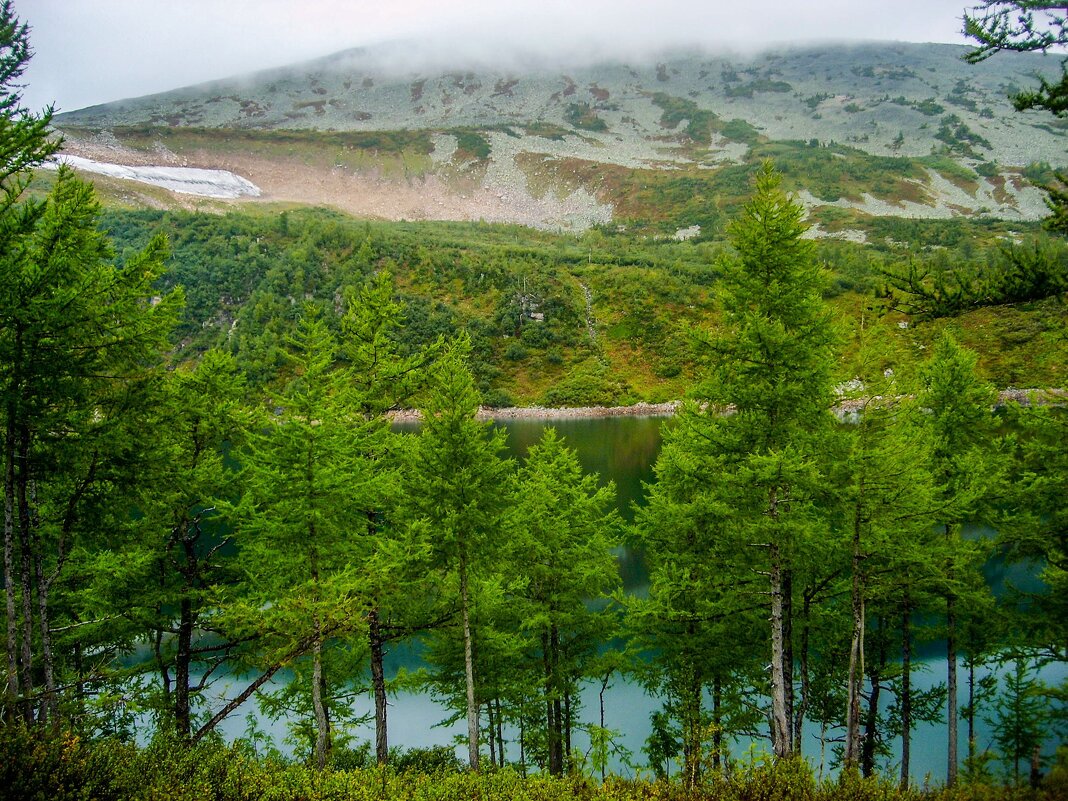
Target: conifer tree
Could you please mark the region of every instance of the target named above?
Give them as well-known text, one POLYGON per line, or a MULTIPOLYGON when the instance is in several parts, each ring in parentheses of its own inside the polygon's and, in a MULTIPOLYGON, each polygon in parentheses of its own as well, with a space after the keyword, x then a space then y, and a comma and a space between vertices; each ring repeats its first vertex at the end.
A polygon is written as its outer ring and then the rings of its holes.
POLYGON ((132 535, 125 541, 109 545, 105 558, 120 557, 131 567, 121 575, 107 574, 105 592, 115 610, 134 619, 152 644, 166 714, 181 741, 191 737, 197 699, 218 670, 233 667, 235 642, 217 621, 237 579, 236 556, 218 509, 219 503, 232 499, 237 494, 236 466, 226 460, 226 450, 240 448, 247 422, 244 404, 245 385, 230 354, 215 350, 205 353, 196 367, 167 372, 157 397, 150 423, 155 436, 146 446, 150 461, 135 494, 137 513, 127 527, 132 535), (201 666, 203 675, 194 681, 193 671, 201 666))
POLYGON ((422 430, 411 450, 411 458, 406 470, 405 493, 411 527, 430 541, 434 560, 456 583, 463 650, 465 700, 468 737, 468 763, 471 770, 479 770, 479 708, 484 701, 476 674, 474 621, 480 580, 488 572, 499 544, 494 541, 503 515, 511 477, 511 463, 502 457, 506 434, 489 423, 476 420, 480 400, 466 362, 470 346, 466 336, 451 343, 431 371, 428 394, 420 409, 423 417, 422 430))
POLYGON ((183 296, 178 290, 151 302, 168 248, 161 236, 117 267, 107 237, 98 230, 100 208, 90 186, 62 167, 46 202, 14 209, 25 229, 7 240, 0 259, 0 393, 4 404, 5 576, 7 608, 8 698, 21 693, 25 718, 51 719, 57 713, 57 655, 52 646, 52 595, 60 586, 78 537, 85 533, 90 504, 103 511, 99 493, 127 487, 137 472, 134 462, 145 453, 118 433, 139 431, 134 421, 145 418, 145 390, 159 366, 183 296), (31 708, 36 674, 43 683, 42 703, 36 712, 31 708), (22 609, 14 608, 17 593, 22 609))
MULTIPOLYGON (((383 430, 375 442, 379 449, 365 453, 377 475, 375 495, 364 495, 364 533, 369 545, 369 556, 363 567, 370 667, 375 713, 375 755, 379 765, 389 761, 387 692, 384 660, 388 643, 409 636, 443 615, 438 597, 429 585, 427 543, 407 534, 400 515, 404 437, 383 430)), ((370 423, 386 427, 385 413, 408 403, 426 380, 426 372, 440 348, 439 342, 410 354, 403 354, 395 339, 404 324, 403 307, 394 298, 393 277, 381 271, 347 294, 347 310, 341 321, 340 353, 352 378, 361 413, 370 423)), ((370 256, 370 239, 360 247, 370 256)))
MULTIPOLYGON (((1061 51, 1068 42, 1068 13, 1063 3, 1044 0, 984 0, 964 14, 963 33, 977 44, 965 57, 970 63, 978 63, 1001 51, 1018 52, 1038 52, 1061 51)), ((1068 59, 1062 59, 1059 79, 1053 81, 1040 76, 1038 88, 1020 92, 1011 98, 1018 111, 1042 109, 1062 119, 1068 112, 1068 59)), ((1043 222, 1047 228, 1062 235, 1068 235, 1068 177, 1063 171, 1055 172, 1056 184, 1043 187, 1047 192, 1046 204, 1052 214, 1043 222)))
POLYGON ((979 378, 976 372, 977 355, 958 344, 948 331, 943 334, 922 373, 919 403, 928 410, 927 427, 932 449, 932 470, 940 506, 936 520, 942 531, 941 556, 943 561, 940 579, 945 603, 947 662, 947 721, 948 727, 947 784, 954 785, 958 772, 958 691, 957 672, 959 617, 968 608, 959 602, 971 592, 984 592, 984 583, 978 569, 981 559, 981 543, 965 540, 961 535, 961 527, 978 512, 985 497, 997 480, 998 466, 991 456, 991 410, 994 399, 993 389, 979 378))
POLYGON ((686 525, 701 525, 703 538, 720 543, 709 556, 723 560, 719 567, 742 587, 762 575, 770 607, 770 650, 771 738, 775 755, 781 759, 795 754, 792 631, 795 570, 807 560, 819 562, 818 514, 812 502, 819 492, 821 439, 832 423, 830 393, 833 329, 819 294, 823 279, 804 234, 803 209, 782 191, 780 178, 767 162, 756 176, 756 191, 728 232, 737 255, 723 263, 723 333, 700 339, 710 370, 693 395, 696 402, 682 408, 675 433, 669 433, 662 461, 675 460, 675 467, 658 471, 666 508, 670 508, 672 492, 690 498, 686 525))
POLYGON ((597 644, 611 638, 611 618, 603 607, 598 613, 588 607, 588 601, 602 602, 619 584, 618 573, 612 552, 621 522, 614 507, 614 487, 599 487, 596 475, 584 474, 575 454, 552 428, 546 428, 539 442, 531 448, 516 478, 515 495, 508 516, 507 530, 512 534, 506 559, 513 567, 513 613, 521 630, 531 633, 543 667, 542 682, 548 750, 548 771, 559 776, 569 767, 570 753, 564 754, 571 721, 565 714, 564 699, 577 694, 577 686, 597 644))
MULTIPOLYGON (((862 756, 872 754, 870 738, 862 738, 862 707, 866 661, 866 627, 871 608, 880 602, 887 614, 902 601, 907 608, 913 602, 898 598, 894 581, 917 571, 910 561, 926 543, 936 507, 930 469, 930 449, 912 394, 893 367, 893 354, 886 352, 887 332, 878 328, 862 331, 857 371, 860 383, 856 422, 845 429, 849 448, 843 485, 845 505, 844 528, 848 538, 851 623, 844 759, 846 769, 862 768, 868 776, 874 765, 862 756)), ((908 608, 901 614, 912 615, 908 608)))
POLYGON ((365 420, 352 390, 354 381, 346 369, 335 368, 336 344, 319 313, 308 306, 291 341, 294 375, 283 392, 272 399, 277 408, 262 420, 263 431, 251 433, 243 456, 245 493, 236 511, 247 587, 242 613, 245 636, 256 636, 272 650, 269 661, 289 661, 294 656, 310 652, 311 666, 306 688, 315 722, 313 762, 319 769, 327 765, 335 729, 330 712, 330 687, 337 677, 327 676, 325 653, 332 639, 346 636, 361 624, 359 599, 363 589, 360 569, 368 554, 364 512, 379 480, 367 455, 378 449, 372 440, 385 434, 379 422, 365 420))

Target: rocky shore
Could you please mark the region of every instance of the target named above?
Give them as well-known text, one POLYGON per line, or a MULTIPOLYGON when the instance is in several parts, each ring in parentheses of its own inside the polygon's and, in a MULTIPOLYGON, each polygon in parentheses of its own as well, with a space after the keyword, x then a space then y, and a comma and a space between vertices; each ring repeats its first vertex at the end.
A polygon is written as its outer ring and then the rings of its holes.
MULTIPOLYGON (((674 415, 682 401, 673 401, 665 403, 640 403, 628 406, 608 407, 601 406, 579 407, 480 407, 476 417, 481 420, 523 420, 596 419, 614 417, 669 417, 674 415)), ((999 392, 995 406, 999 407, 1012 403, 1025 406, 1034 405, 1062 405, 1068 403, 1068 389, 1022 389, 1010 388, 999 392)), ((835 414, 843 418, 859 412, 868 399, 844 399, 834 407, 835 414)), ((395 422, 415 422, 422 418, 419 410, 399 410, 389 414, 395 422)))
MULTIPOLYGON (((641 403, 628 406, 608 407, 601 406, 577 407, 480 407, 476 417, 481 420, 516 420, 525 419, 548 420, 573 419, 593 419, 613 417, 670 417, 675 413, 681 401, 675 401, 661 404, 641 403)), ((395 422, 415 422, 422 418, 419 410, 399 410, 389 414, 395 422)))

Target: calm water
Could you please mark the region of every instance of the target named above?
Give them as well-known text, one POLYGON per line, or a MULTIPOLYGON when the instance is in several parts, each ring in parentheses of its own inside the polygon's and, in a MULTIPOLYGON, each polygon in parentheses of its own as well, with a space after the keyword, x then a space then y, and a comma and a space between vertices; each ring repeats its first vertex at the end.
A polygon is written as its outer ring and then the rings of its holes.
MULTIPOLYGON (((652 467, 660 450, 662 418, 606 418, 593 420, 512 421, 502 424, 508 431, 511 454, 522 459, 529 447, 538 441, 544 428, 552 424, 576 451, 585 470, 599 473, 602 480, 615 482, 620 512, 631 520, 634 506, 643 502, 643 483, 653 480, 652 467)), ((389 712, 389 744, 410 747, 450 744, 465 735, 463 724, 440 728, 437 724, 449 714, 426 694, 400 693, 392 697, 389 712)), ((649 696, 635 684, 616 678, 605 694, 606 727, 623 733, 616 742, 629 751, 640 766, 646 761, 641 749, 651 730, 650 713, 660 708, 660 700, 649 696)), ((913 739, 912 773, 920 781, 928 774, 937 782, 945 779, 947 745, 944 725, 918 726, 913 739)), ((926 689, 945 680, 945 664, 937 659, 938 644, 927 644, 921 653, 931 661, 916 660, 913 685, 926 689)), ((624 551, 620 556, 621 573, 626 591, 642 593, 648 577, 639 555, 624 551)), ((417 646, 408 645, 395 648, 387 658, 387 670, 393 674, 400 666, 411 670, 420 666, 417 646)), ((246 730, 246 715, 255 709, 247 705, 221 724, 222 731, 229 737, 241 736, 246 730)), ((587 686, 582 693, 583 720, 597 722, 599 711, 598 686, 587 686)), ((820 766, 820 747, 817 730, 807 731, 803 749, 815 767, 820 766)), ((257 722, 284 749, 285 723, 263 719, 257 722)), ((1042 678, 1054 683, 1064 680, 1068 672, 1062 665, 1043 671, 1042 678)), ((369 694, 353 705, 356 714, 373 714, 373 703, 369 694)), ((1005 567, 991 566, 987 575, 995 587, 1007 577, 1005 567)), ((979 750, 992 745, 990 727, 984 723, 979 727, 979 750)), ((374 741, 373 721, 355 729, 356 738, 374 741)), ((739 740, 732 745, 732 754, 742 756, 751 743, 739 740)), ((579 733, 573 744, 585 751, 589 742, 579 733)), ((508 746, 508 758, 518 760, 518 743, 508 746)), ((963 704, 966 674, 963 668, 958 672, 963 704)), ((1026 570, 1014 566, 1014 578, 1026 578, 1026 570)), ((966 754, 965 732, 962 724, 960 754, 966 754)), ((623 773, 628 772, 617 758, 613 769, 623 773)), ((768 750, 767 741, 759 741, 756 747, 768 750)), ((830 762, 830 744, 825 755, 830 762)))

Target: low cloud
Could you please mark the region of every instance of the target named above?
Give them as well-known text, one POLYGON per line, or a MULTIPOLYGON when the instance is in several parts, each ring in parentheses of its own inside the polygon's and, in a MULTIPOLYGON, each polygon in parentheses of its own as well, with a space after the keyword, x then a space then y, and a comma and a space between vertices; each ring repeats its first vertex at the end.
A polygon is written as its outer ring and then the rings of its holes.
POLYGON ((773 44, 822 40, 887 40, 961 42, 962 0, 813 0, 803 3, 774 0, 749 5, 717 0, 474 0, 392 0, 387 3, 358 0, 184 0, 179 4, 158 0, 15 0, 16 11, 33 26, 32 42, 37 54, 27 75, 26 103, 32 108, 53 101, 66 110, 289 64, 352 48, 383 46, 383 65, 406 72, 442 65, 516 69, 544 64, 579 65, 602 60, 646 61, 669 49, 697 48, 748 53, 773 44))

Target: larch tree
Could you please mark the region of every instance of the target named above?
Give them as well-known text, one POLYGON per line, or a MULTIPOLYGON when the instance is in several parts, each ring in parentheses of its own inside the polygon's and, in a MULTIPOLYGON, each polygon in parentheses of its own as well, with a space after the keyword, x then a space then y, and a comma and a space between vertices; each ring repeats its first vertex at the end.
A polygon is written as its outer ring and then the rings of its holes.
POLYGON ((958 677, 959 617, 968 610, 959 602, 971 592, 982 592, 985 585, 978 571, 981 543, 964 539, 961 532, 963 524, 974 518, 998 477, 999 469, 991 451, 992 423, 991 411, 995 396, 994 390, 977 376, 977 355, 959 345, 950 332, 944 332, 922 372, 919 402, 927 411, 926 427, 932 451, 932 472, 939 505, 935 520, 942 533, 941 551, 943 562, 940 578, 945 605, 946 634, 948 747, 947 752, 947 785, 956 783, 959 763, 958 746, 958 677))
MULTIPOLYGON (((767 162, 756 175, 755 193, 728 230, 734 254, 722 263, 721 330, 700 335, 697 342, 709 370, 693 392, 693 402, 684 406, 658 463, 658 483, 652 503, 664 517, 653 525, 664 536, 684 544, 687 537, 710 544, 707 554, 723 580, 751 589, 751 606, 765 609, 770 619, 770 735, 775 756, 783 760, 796 754, 793 635, 795 575, 801 566, 822 563, 828 540, 815 501, 820 492, 825 435, 831 430, 831 373, 835 332, 820 294, 824 278, 805 234, 804 209, 781 189, 781 178, 767 162), (679 524, 677 535, 662 529, 679 524)), ((688 614, 707 619, 712 612, 692 604, 708 604, 710 596, 699 593, 686 603, 694 607, 688 614)), ((737 615, 737 593, 725 593, 721 612, 737 615)), ((682 575, 677 568, 671 572, 687 584, 708 579, 682 575)))
POLYGON ((26 718, 49 719, 57 713, 57 656, 52 646, 52 593, 60 587, 77 539, 88 532, 86 514, 103 492, 127 486, 138 475, 134 463, 145 451, 125 435, 138 430, 133 421, 144 416, 145 390, 160 367, 182 298, 180 290, 154 299, 153 284, 161 274, 168 249, 162 236, 117 266, 108 240, 98 227, 100 210, 91 186, 76 179, 70 171, 62 167, 45 202, 17 207, 12 213, 22 216, 26 229, 6 241, 0 263, 0 390, 4 403, 5 571, 8 617, 8 696, 18 685, 26 718), (39 709, 33 712, 35 675, 43 685, 39 709), (21 610, 15 609, 15 595, 20 595, 21 610))
MULTIPOLYGON (((866 665, 865 637, 869 614, 868 601, 881 601, 884 608, 897 591, 893 580, 910 573, 909 557, 931 528, 935 509, 934 489, 930 471, 930 448, 910 389, 894 368, 893 354, 886 352, 887 332, 879 327, 862 331, 856 373, 859 383, 855 423, 843 429, 848 445, 842 490, 844 503, 843 526, 850 566, 850 632, 844 760, 845 768, 871 774, 874 742, 862 732, 862 711, 866 665)), ((878 706, 878 687, 873 684, 869 696, 869 708, 878 706)), ((907 585, 903 625, 907 627, 910 614, 907 585)), ((889 605, 900 603, 896 596, 889 605)))
POLYGON ((348 370, 335 366, 337 345, 318 311, 308 306, 290 343, 293 375, 284 390, 272 398, 273 409, 262 417, 261 430, 249 432, 248 445, 242 453, 244 494, 233 515, 239 529, 237 537, 247 584, 243 604, 233 610, 242 621, 236 634, 258 638, 268 648, 268 663, 293 663, 306 682, 299 690, 302 698, 309 699, 314 722, 313 764, 322 769, 327 765, 336 728, 331 716, 331 683, 337 684, 339 677, 328 675, 326 653, 331 643, 348 636, 365 623, 359 603, 363 591, 361 567, 368 557, 364 513, 378 477, 368 455, 378 449, 372 440, 386 433, 376 421, 367 421, 353 392, 354 381, 348 370), (310 673, 294 660, 306 654, 310 656, 310 673))
POLYGON ((569 769, 570 713, 586 663, 594 656, 596 645, 611 638, 612 620, 608 608, 590 609, 588 602, 602 603, 620 583, 612 548, 617 544, 621 522, 615 508, 615 495, 613 486, 599 486, 596 475, 584 474, 575 454, 553 428, 546 428, 539 442, 532 447, 518 472, 506 529, 512 535, 507 558, 513 567, 512 608, 520 628, 531 634, 542 665, 542 692, 547 736, 549 773, 557 776, 569 769))
MULTIPOLYGON (((633 531, 634 543, 644 551, 651 575, 648 598, 626 598, 628 626, 634 645, 648 656, 638 670, 639 680, 654 693, 665 696, 664 710, 658 713, 662 732, 669 717, 674 719, 682 754, 682 777, 689 788, 699 785, 703 766, 710 762, 715 769, 723 763, 724 733, 755 728, 751 720, 723 703, 734 685, 765 682, 747 645, 754 627, 761 628, 766 611, 762 578, 749 569, 727 569, 727 562, 736 556, 736 542, 730 534, 732 510, 708 479, 717 468, 718 446, 707 436, 708 412, 687 403, 663 430, 664 440, 655 468, 657 480, 648 486, 647 504, 637 510, 633 531), (704 744, 711 729, 710 760, 705 757, 704 744), (704 709, 705 698, 711 689, 712 710, 704 709)), ((661 737, 657 742, 663 748, 669 740, 661 737)))
MULTIPOLYGON (((1043 0, 985 0, 964 14, 963 34, 977 44, 965 57, 971 63, 978 63, 1001 51, 1016 52, 1062 52, 1068 41, 1068 7, 1062 2, 1043 0)), ((1052 80, 1039 76, 1039 88, 1019 92, 1012 98, 1017 111, 1036 109, 1045 110, 1060 118, 1068 116, 1068 59, 1062 59, 1060 79, 1052 80)), ((1045 221, 1046 227, 1063 235, 1068 233, 1068 176, 1058 170, 1055 185, 1042 187, 1047 191, 1046 203, 1052 214, 1045 221)))
POLYGON ((818 559, 820 516, 813 502, 820 491, 822 439, 833 423, 830 395, 835 331, 820 294, 824 277, 805 234, 804 209, 783 192, 779 175, 766 162, 757 175, 754 195, 728 230, 736 256, 725 261, 721 302, 725 332, 707 340, 710 375, 697 387, 696 399, 705 403, 703 435, 714 443, 715 452, 706 481, 722 503, 733 509, 729 535, 747 555, 743 563, 766 578, 770 610, 771 738, 775 755, 781 759, 795 754, 792 630, 795 566, 818 559))
POLYGON ((155 399, 148 465, 135 497, 137 512, 126 526, 131 536, 119 546, 100 551, 103 558, 123 559, 131 568, 118 576, 109 574, 106 594, 116 612, 133 619, 152 643, 154 666, 159 675, 161 706, 179 739, 188 740, 193 732, 197 700, 220 670, 232 666, 240 646, 217 621, 239 576, 235 548, 217 507, 238 495, 237 466, 226 457, 229 450, 240 449, 248 421, 244 401, 245 386, 232 357, 223 351, 207 351, 193 369, 178 369, 167 373, 155 399))
MULTIPOLYGON (((367 631, 375 720, 375 755, 379 765, 389 760, 388 731, 388 699, 384 660, 389 643, 411 636, 443 615, 435 592, 428 586, 433 572, 426 571, 429 557, 426 541, 409 536, 400 516, 405 437, 389 432, 386 413, 409 402, 426 381, 427 370, 440 348, 440 342, 410 353, 403 353, 395 338, 405 325, 403 306, 395 300, 393 282, 389 273, 380 272, 349 292, 339 340, 339 354, 353 380, 361 415, 372 425, 383 429, 370 443, 375 448, 364 453, 376 475, 375 493, 363 494, 364 508, 361 536, 367 540, 367 558, 363 567, 367 631)), ((362 244, 359 259, 370 265, 370 239, 362 244)))
POLYGON ((454 581, 460 620, 464 670, 464 687, 468 740, 468 763, 471 770, 479 770, 479 711, 482 700, 475 668, 475 633, 474 622, 480 579, 488 572, 499 544, 495 539, 503 517, 511 480, 512 463, 503 458, 506 432, 476 418, 480 400, 466 361, 470 343, 463 337, 447 347, 431 371, 429 388, 420 409, 423 419, 421 432, 411 449, 405 477, 406 514, 417 535, 429 538, 435 563, 454 581))

